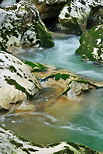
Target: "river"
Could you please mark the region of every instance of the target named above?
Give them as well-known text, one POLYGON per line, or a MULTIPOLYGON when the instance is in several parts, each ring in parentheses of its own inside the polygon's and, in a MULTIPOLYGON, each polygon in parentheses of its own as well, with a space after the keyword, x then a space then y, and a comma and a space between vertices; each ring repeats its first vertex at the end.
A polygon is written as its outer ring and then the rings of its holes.
MULTIPOLYGON (((34 98, 34 102, 37 108, 35 112, 21 113, 7 114, 0 117, 0 124, 8 129, 13 130, 17 135, 22 136, 36 143, 44 144, 48 144, 63 141, 72 141, 78 143, 84 144, 98 151, 103 151, 103 89, 93 90, 89 93, 85 94, 81 100, 77 100, 77 102, 68 102, 58 101, 52 104, 49 102, 52 102, 55 96, 54 90, 49 88, 44 90, 39 98, 34 98)), ((58 68, 63 68, 70 70, 75 73, 85 77, 100 81, 103 81, 103 69, 102 65, 96 64, 91 63, 93 62, 88 62, 82 61, 78 55, 75 55, 75 51, 79 45, 79 37, 75 36, 70 36, 66 35, 63 37, 55 38, 55 47, 48 49, 41 49, 43 48, 35 49, 27 49, 15 55, 18 57, 29 61, 42 63, 52 65, 58 68)))

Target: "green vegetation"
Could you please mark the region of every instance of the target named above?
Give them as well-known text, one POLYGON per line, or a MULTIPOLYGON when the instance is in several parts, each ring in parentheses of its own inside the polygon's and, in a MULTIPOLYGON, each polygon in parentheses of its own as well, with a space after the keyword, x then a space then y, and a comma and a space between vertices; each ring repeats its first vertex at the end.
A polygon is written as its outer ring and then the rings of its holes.
POLYGON ((41 46, 45 48, 49 48, 54 46, 54 43, 50 33, 44 25, 39 21, 37 22, 36 22, 34 26, 35 26, 35 30, 37 34, 37 39, 40 39, 38 41, 40 45, 41 46))
POLYGON ((45 72, 47 70, 46 66, 43 65, 39 63, 35 63, 28 61, 24 61, 23 59, 23 62, 31 67, 32 67, 32 72, 45 72))
POLYGON ((71 76, 69 74, 65 74, 57 73, 58 74, 53 74, 48 76, 47 78, 55 78, 55 80, 60 80, 61 79, 65 80, 69 78, 71 76))
POLYGON ((27 97, 31 97, 31 95, 27 92, 25 88, 20 85, 14 80, 10 78, 5 78, 6 82, 11 85, 14 85, 16 89, 20 90, 21 91, 27 95, 27 97))
POLYGON ((16 141, 12 139, 10 139, 10 142, 18 148, 23 146, 23 144, 19 143, 16 141))
POLYGON ((87 31, 83 34, 82 35, 80 39, 80 47, 76 50, 76 54, 78 54, 84 59, 92 61, 101 62, 103 61, 102 55, 103 53, 103 43, 102 45, 103 39, 103 34, 102 36, 103 30, 103 25, 98 25, 100 26, 96 26, 87 31))

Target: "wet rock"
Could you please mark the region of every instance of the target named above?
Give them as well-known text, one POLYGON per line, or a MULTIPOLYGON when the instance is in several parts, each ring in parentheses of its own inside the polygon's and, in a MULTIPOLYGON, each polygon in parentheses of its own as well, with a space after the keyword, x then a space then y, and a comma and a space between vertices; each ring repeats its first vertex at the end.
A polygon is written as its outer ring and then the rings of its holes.
POLYGON ((30 112, 35 111, 36 107, 32 104, 28 102, 30 101, 24 101, 21 103, 22 104, 18 106, 18 107, 13 111, 17 113, 20 112, 30 112))
POLYGON ((59 16, 59 22, 61 23, 62 29, 66 29, 68 32, 68 33, 72 34, 76 34, 80 35, 82 32, 86 31, 87 27, 89 28, 95 25, 102 24, 103 22, 103 2, 99 0, 90 0, 92 1, 86 0, 74 0, 70 2, 68 2, 61 11, 60 15, 59 16), (89 24, 91 25, 88 25, 89 24))
POLYGON ((46 48, 55 46, 54 45, 54 43, 50 33, 49 32, 46 27, 41 20, 39 16, 39 14, 35 6, 30 3, 23 1, 22 1, 18 3, 10 6, 5 7, 4 9, 0 9, 0 20, 1 18, 0 27, 0 49, 5 51, 12 52, 13 49, 17 47, 28 47, 33 46, 37 47, 41 46, 46 48))
POLYGON ((31 3, 35 5, 40 13, 41 18, 44 19, 58 16, 61 9, 66 2, 67 4, 67 0, 29 0, 31 3))
POLYGON ((67 97, 70 98, 76 98, 76 96, 81 95, 79 94, 83 93, 83 91, 89 91, 90 89, 90 85, 87 83, 81 83, 74 81, 73 81, 69 84, 69 88, 70 88, 67 93, 67 97))
POLYGON ((8 130, 4 130, 4 129, 0 127, 0 153, 4 153, 11 154, 9 153, 23 154, 28 154, 26 153, 32 154, 36 153, 37 154, 47 154, 51 153, 49 154, 60 153, 75 153, 82 154, 80 153, 87 154, 99 154, 99 153, 85 146, 78 144, 73 143, 71 142, 67 142, 55 143, 50 145, 44 146, 33 143, 30 142, 22 138, 17 137, 14 133, 8 130))
POLYGON ((31 69, 25 64, 20 60, 10 54, 9 54, 5 52, 1 51, 0 54, 0 106, 5 109, 10 109, 12 104, 16 103, 21 102, 24 100, 33 96, 37 93, 38 93, 41 87, 39 85, 37 80, 33 74, 31 73, 31 69))
MULTIPOLYGON (((55 68, 49 67, 44 65, 46 69, 45 72, 39 71, 39 73, 35 72, 35 66, 34 69, 34 73, 37 78, 41 81, 41 84, 43 88, 50 87, 54 88, 58 96, 66 95, 68 99, 75 98, 77 98, 77 96, 80 96, 86 92, 92 90, 90 89, 94 89, 101 86, 99 85, 101 84, 95 83, 96 82, 86 80, 68 71, 64 70, 56 70, 55 68)), ((102 88, 103 87, 103 83, 101 83, 102 88)))
POLYGON ((96 62, 103 63, 103 25, 98 25, 100 26, 96 26, 92 28, 83 34, 82 35, 80 39, 80 47, 77 49, 76 53, 79 54, 82 58, 83 59, 84 59, 96 62))

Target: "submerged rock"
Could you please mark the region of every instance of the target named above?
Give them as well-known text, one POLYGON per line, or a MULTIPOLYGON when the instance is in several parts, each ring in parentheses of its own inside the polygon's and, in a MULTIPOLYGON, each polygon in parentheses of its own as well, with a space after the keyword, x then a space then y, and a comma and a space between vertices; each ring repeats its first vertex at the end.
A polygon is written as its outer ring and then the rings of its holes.
POLYGON ((77 50, 76 53, 80 55, 81 55, 82 58, 88 60, 92 61, 97 62, 103 63, 103 25, 98 25, 100 26, 96 26, 92 28, 83 34, 82 35, 80 39, 80 46, 77 50))
POLYGON ((27 47, 34 46, 38 47, 41 46, 46 48, 55 46, 54 45, 54 43, 50 33, 49 32, 46 27, 41 20, 39 16, 39 14, 35 6, 30 3, 23 1, 22 1, 18 3, 10 6, 5 7, 4 9, 0 9, 0 20, 1 18, 0 25, 0 49, 2 50, 11 52, 12 51, 14 47, 27 47))
POLYGON ((40 87, 37 80, 33 74, 31 73, 31 69, 25 64, 20 60, 10 54, 9 54, 5 52, 1 51, 0 54, 0 106, 5 109, 10 109, 12 104, 16 103, 21 102, 24 100, 33 96, 37 93, 39 92, 40 87))
POLYGON ((61 9, 66 2, 67 4, 67 0, 27 0, 29 1, 36 6, 38 10, 40 13, 41 18, 44 19, 52 17, 54 17, 58 16, 61 9))
POLYGON ((82 154, 80 153, 87 154, 99 154, 99 152, 97 152, 91 149, 90 148, 83 145, 77 144, 70 142, 65 142, 57 143, 45 146, 36 144, 34 143, 32 143, 22 138, 15 136, 16 135, 12 132, 8 130, 4 130, 4 129, 0 127, 0 153, 4 153, 8 154, 12 153, 21 154, 36 154, 34 153, 39 154, 50 154, 59 153, 57 154, 66 153, 73 153, 82 154))
POLYGON ((92 26, 96 25, 101 24, 103 23, 103 1, 99 0, 74 0, 70 2, 68 2, 61 11, 60 15, 59 16, 59 20, 62 26, 62 29, 66 29, 68 32, 68 33, 72 34, 76 34, 80 35, 82 32, 86 31, 86 29, 91 27, 92 26))

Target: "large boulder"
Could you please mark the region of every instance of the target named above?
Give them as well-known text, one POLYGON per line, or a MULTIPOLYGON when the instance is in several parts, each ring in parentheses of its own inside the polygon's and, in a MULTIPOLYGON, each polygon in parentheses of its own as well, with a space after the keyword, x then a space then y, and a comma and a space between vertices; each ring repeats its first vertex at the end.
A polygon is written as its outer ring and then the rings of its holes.
POLYGON ((98 25, 100 26, 96 26, 92 28, 83 34, 82 35, 80 39, 80 46, 76 51, 77 55, 78 54, 84 59, 92 61, 97 62, 103 63, 103 25, 98 25))
POLYGON ((36 144, 19 137, 18 137, 12 132, 8 130, 4 130, 6 129, 0 127, 0 153, 5 154, 3 153, 8 154, 14 153, 19 154, 52 154, 56 153, 61 154, 65 153, 65 154, 69 153, 68 154, 76 153, 74 154, 99 154, 99 152, 97 152, 91 149, 90 148, 83 145, 77 144, 70 142, 63 142, 49 145, 45 146, 36 144))
POLYGON ((10 5, 14 5, 12 4, 19 2, 21 0, 9 0, 11 1, 5 0, 1 0, 0 3, 1 8, 2 7, 10 5))
POLYGON ((11 52, 12 51, 14 47, 28 47, 33 46, 40 47, 38 46, 45 47, 53 47, 54 45, 54 43, 50 33, 49 32, 46 27, 41 20, 39 16, 39 14, 35 6, 30 3, 24 1, 20 1, 22 2, 15 4, 11 6, 8 6, 3 9, 0 9, 0 20, 1 18, 0 25, 0 49, 3 50, 11 52))
POLYGON ((38 93, 40 91, 40 87, 38 82, 34 75, 31 73, 31 69, 25 64, 20 60, 10 54, 7 53, 3 51, 1 51, 0 54, 0 107, 1 107, 8 110, 9 109, 11 108, 11 104, 12 104, 16 103, 21 102, 26 99, 31 97, 38 93))
POLYGON ((90 28, 95 25, 102 24, 103 22, 103 1, 99 0, 72 0, 72 1, 67 3, 61 11, 60 15, 59 16, 59 21, 62 27, 63 30, 63 28, 65 29, 69 32, 68 33, 72 34, 76 34, 80 35, 82 32, 86 31, 87 28, 90 28))
POLYGON ((45 18, 55 17, 59 15, 61 9, 66 2, 67 4, 67 0, 27 0, 29 1, 36 6, 38 10, 40 13, 41 19, 47 19, 45 18))

